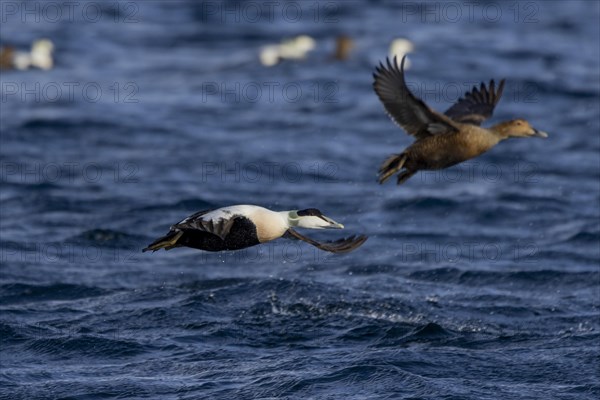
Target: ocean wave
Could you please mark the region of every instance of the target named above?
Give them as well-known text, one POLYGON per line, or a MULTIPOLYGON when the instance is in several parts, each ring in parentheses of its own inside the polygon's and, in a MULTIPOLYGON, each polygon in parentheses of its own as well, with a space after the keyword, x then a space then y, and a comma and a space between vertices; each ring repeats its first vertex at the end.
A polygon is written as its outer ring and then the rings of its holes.
POLYGON ((559 284, 562 286, 588 286, 592 285, 600 279, 600 272, 596 271, 569 272, 557 270, 546 269, 526 271, 505 271, 507 272, 463 270, 451 267, 446 267, 442 268, 436 268, 424 271, 416 271, 409 274, 410 279, 449 283, 453 283, 471 286, 500 285, 504 285, 527 286, 532 284, 541 285, 548 285, 559 284))
POLYGON ((109 290, 84 285, 60 283, 44 285, 39 285, 16 283, 0 285, 0 303, 7 305, 12 304, 53 301, 56 300, 71 300, 101 296, 112 292, 109 290))

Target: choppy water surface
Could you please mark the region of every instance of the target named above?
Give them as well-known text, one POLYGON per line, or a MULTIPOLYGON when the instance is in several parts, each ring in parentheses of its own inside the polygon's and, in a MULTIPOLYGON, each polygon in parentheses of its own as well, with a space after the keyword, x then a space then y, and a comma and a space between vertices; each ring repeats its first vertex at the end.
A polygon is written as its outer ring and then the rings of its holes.
MULTIPOLYGON (((540 399, 594 399, 600 395, 599 357, 600 146, 599 9, 598 2, 481 2, 469 7, 462 3, 353 2, 289 3, 145 2, 112 3, 80 2, 57 17, 53 9, 34 3, 2 2, 1 41, 25 49, 34 38, 50 37, 56 45, 56 66, 52 71, 1 72, 1 202, 2 264, 0 288, 1 397, 15 399, 58 398, 123 398, 540 399), (421 173, 402 186, 375 184, 376 168, 388 154, 402 150, 411 140, 389 121, 371 88, 371 73, 395 36, 409 38, 415 45, 408 77, 414 90, 441 111, 471 85, 482 80, 508 78, 507 88, 493 121, 522 116, 550 134, 549 140, 509 140, 476 160, 442 172, 421 173), (236 253, 208 254, 188 249, 144 255, 139 250, 176 221, 199 209, 249 202, 277 209, 316 207, 347 226, 346 234, 366 232, 371 238, 359 251, 345 255, 328 255, 303 244, 282 241, 236 253), (311 34, 319 44, 307 60, 264 68, 257 60, 260 47, 298 34, 311 34), (355 50, 345 63, 330 60, 335 36, 346 33, 355 39, 355 50)), ((339 232, 311 232, 319 239, 335 238, 339 232)))

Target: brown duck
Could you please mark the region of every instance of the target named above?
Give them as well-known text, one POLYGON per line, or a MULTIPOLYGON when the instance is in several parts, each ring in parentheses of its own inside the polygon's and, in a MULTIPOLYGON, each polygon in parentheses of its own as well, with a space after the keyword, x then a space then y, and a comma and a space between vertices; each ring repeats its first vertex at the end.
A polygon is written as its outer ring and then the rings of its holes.
POLYGON ((526 120, 517 119, 500 123, 489 128, 480 127, 481 123, 492 116, 494 108, 502 95, 505 81, 501 81, 497 88, 492 79, 487 88, 484 83, 468 92, 443 114, 437 112, 428 107, 424 102, 412 94, 406 84, 404 77, 404 64, 407 57, 403 57, 399 68, 395 56, 392 64, 388 58, 386 67, 382 63, 375 69, 373 86, 375 91, 392 120, 409 134, 415 137, 416 141, 401 153, 390 156, 379 169, 379 183, 383 183, 398 171, 397 183, 401 184, 420 170, 434 170, 446 168, 478 156, 487 151, 504 139, 515 137, 548 137, 547 133, 534 129, 526 120))

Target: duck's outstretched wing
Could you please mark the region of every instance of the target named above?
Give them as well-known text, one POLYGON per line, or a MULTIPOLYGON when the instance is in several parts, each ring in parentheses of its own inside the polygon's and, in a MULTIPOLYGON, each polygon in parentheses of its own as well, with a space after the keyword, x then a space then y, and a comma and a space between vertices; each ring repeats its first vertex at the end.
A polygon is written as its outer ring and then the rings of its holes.
POLYGON ((186 230, 198 230, 214 234, 224 240, 228 234, 235 221, 240 216, 232 215, 227 216, 212 212, 216 210, 204 210, 191 215, 173 226, 171 226, 171 231, 186 230))
POLYGON ((373 75, 374 79, 373 88, 391 119, 409 134, 419 139, 432 135, 451 133, 457 131, 458 127, 447 117, 432 110, 420 99, 414 96, 407 86, 404 77, 404 67, 406 56, 404 56, 399 68, 397 62, 397 57, 393 58, 393 64, 387 59, 387 67, 380 63, 373 75))
POLYGON ((445 112, 445 115, 457 122, 473 124, 479 126, 484 121, 492 116, 495 107, 502 95, 504 86, 506 80, 502 79, 496 90, 495 81, 491 80, 487 88, 483 81, 479 88, 475 85, 470 92, 466 92, 458 101, 445 112))
POLYGON ((288 229, 285 235, 286 237, 298 239, 308 243, 322 250, 334 253, 345 253, 354 250, 362 245, 369 237, 362 235, 354 235, 347 238, 343 238, 335 241, 319 242, 303 235, 292 229, 288 229))

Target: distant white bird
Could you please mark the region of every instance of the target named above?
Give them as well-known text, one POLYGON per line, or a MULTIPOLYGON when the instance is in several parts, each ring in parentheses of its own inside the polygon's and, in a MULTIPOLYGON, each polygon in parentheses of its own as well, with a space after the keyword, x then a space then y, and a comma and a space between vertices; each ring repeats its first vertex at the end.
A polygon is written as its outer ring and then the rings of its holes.
POLYGON ((54 48, 54 44, 48 39, 41 39, 33 42, 32 47, 30 52, 21 52, 12 50, 11 54, 10 67, 25 71, 31 67, 39 68, 45 70, 50 70, 54 64, 52 55, 54 48))
POLYGON ((264 66, 273 66, 285 59, 296 60, 305 58, 308 53, 316 47, 316 43, 314 39, 306 35, 301 35, 290 39, 286 40, 277 45, 269 45, 262 48, 259 55, 260 61, 264 66))
MULTIPOLYGON (((395 57, 402 60, 405 55, 414 51, 414 44, 410 40, 402 38, 396 38, 391 42, 389 50, 389 58, 392 59, 395 57)), ((408 69, 410 66, 410 60, 406 58, 405 63, 405 69, 408 69)))
POLYGON ((306 242, 322 250, 334 253, 342 253, 351 251, 359 247, 368 239, 365 235, 353 236, 332 242, 318 242, 295 231, 292 227, 315 229, 325 229, 329 228, 342 229, 342 225, 325 216, 318 210, 314 208, 276 212, 256 205, 236 205, 212 210, 200 211, 188 217, 171 227, 169 232, 146 247, 143 251, 155 251, 163 248, 167 250, 178 247, 189 247, 214 252, 228 250, 237 250, 268 242, 282 237, 295 238, 306 242))

